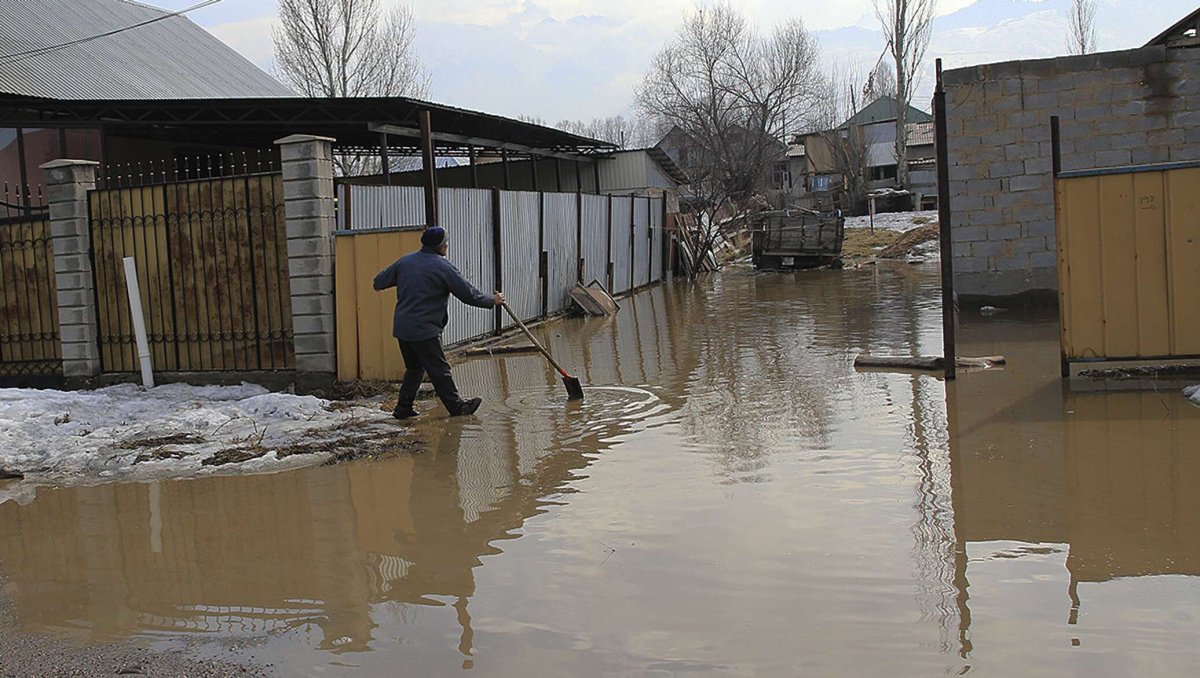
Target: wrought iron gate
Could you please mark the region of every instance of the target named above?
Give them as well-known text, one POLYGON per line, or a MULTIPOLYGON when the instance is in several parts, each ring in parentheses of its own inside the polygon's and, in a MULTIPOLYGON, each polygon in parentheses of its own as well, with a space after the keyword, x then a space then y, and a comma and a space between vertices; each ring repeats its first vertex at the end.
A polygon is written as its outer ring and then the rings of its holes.
POLYGON ((287 370, 295 367, 281 174, 272 173, 97 190, 89 195, 101 362, 103 372, 136 372, 138 363, 122 264, 123 257, 135 257, 154 368, 170 372, 287 370))
POLYGON ((54 266, 48 213, 43 196, 23 190, 10 191, 7 185, 0 195, 0 386, 41 385, 60 376, 62 371, 54 266))

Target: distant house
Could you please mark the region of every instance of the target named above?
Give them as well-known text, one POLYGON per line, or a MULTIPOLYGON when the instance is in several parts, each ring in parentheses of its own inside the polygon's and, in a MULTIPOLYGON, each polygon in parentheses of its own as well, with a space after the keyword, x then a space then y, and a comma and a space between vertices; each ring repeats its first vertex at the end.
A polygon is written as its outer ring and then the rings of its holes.
MULTIPOLYGON (((830 140, 833 135, 846 139, 854 131, 859 136, 851 144, 862 151, 863 174, 867 190, 895 187, 898 167, 895 150, 896 121, 900 104, 895 98, 880 97, 846 120, 834 130, 822 130, 796 137, 790 146, 789 159, 793 173, 804 177, 803 184, 808 192, 840 191, 845 185, 844 168, 839 166, 830 140)), ((936 201, 936 179, 932 116, 909 105, 908 112, 908 140, 907 157, 910 171, 909 186, 920 202, 936 201)))
MULTIPOLYGON (((704 165, 703 158, 704 148, 685 131, 674 125, 654 147, 664 153, 684 173, 693 174, 696 167, 704 165)), ((756 189, 763 193, 791 192, 797 183, 786 155, 788 150, 786 144, 773 139, 767 142, 777 146, 771 166, 766 173, 762 185, 756 189)), ((736 128, 748 137, 750 131, 742 128, 736 128)))

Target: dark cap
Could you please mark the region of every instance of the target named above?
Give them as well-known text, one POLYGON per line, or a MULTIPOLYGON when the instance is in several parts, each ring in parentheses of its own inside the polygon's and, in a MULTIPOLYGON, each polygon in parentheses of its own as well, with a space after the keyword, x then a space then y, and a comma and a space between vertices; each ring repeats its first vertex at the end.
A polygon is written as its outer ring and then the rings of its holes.
POLYGON ((448 240, 445 229, 439 226, 431 226, 425 229, 421 237, 421 242, 423 246, 433 249, 437 249, 448 240))

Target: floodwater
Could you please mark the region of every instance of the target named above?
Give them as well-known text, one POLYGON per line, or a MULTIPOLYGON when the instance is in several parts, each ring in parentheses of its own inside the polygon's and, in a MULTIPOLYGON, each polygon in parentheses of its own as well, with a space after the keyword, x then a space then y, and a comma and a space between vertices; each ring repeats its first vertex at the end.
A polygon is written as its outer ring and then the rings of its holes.
POLYGON ((1177 389, 1064 388, 1059 379, 1055 321, 1010 315, 962 320, 961 353, 1008 356, 1008 368, 965 373, 950 387, 930 376, 854 371, 858 352, 899 355, 941 352, 936 268, 902 265, 845 271, 763 275, 736 269, 704 282, 660 287, 625 301, 617 319, 567 320, 541 329, 563 363, 591 386, 582 405, 567 405, 561 384, 536 356, 474 360, 457 368, 461 389, 486 398, 481 416, 459 420, 433 414, 414 426, 428 448, 421 453, 271 475, 41 490, 30 504, 0 504, 0 567, 7 577, 6 592, 28 629, 66 634, 87 643, 129 636, 164 645, 189 637, 246 645, 285 675, 477 675, 1152 676, 1194 675, 1200 667, 1200 412, 1177 389))

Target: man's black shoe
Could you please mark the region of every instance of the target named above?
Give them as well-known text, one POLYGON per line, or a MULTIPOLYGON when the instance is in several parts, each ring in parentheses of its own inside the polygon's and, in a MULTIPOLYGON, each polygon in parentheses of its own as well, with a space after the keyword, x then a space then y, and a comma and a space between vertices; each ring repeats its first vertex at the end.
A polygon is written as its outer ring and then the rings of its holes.
POLYGON ((479 408, 482 402, 481 398, 477 397, 462 401, 456 411, 451 413, 451 416, 462 416, 474 414, 479 408))
POLYGON ((398 420, 402 420, 418 416, 419 414, 412 406, 405 407, 397 406, 391 415, 398 420))

